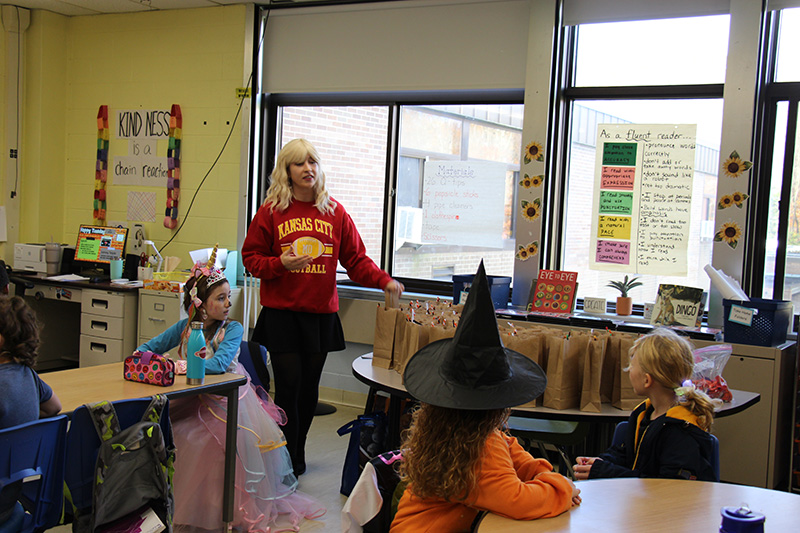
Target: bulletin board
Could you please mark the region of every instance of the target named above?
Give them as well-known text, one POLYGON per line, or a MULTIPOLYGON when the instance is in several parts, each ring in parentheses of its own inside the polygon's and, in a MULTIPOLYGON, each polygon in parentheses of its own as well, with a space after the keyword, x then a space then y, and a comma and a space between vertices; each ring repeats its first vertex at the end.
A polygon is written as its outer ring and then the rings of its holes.
POLYGON ((598 270, 681 276, 687 275, 688 265, 687 256, 691 221, 696 139, 696 125, 630 124, 599 124, 597 132, 597 143, 590 251, 590 269, 598 270))

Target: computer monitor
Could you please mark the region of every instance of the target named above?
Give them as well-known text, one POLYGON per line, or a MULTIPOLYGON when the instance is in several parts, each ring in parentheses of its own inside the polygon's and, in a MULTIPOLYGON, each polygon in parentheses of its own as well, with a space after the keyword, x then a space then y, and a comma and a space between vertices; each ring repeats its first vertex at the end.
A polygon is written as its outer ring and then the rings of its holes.
POLYGON ((112 227, 88 225, 80 225, 74 258, 75 264, 82 274, 92 276, 108 276, 110 261, 114 259, 125 259, 128 229, 123 227, 112 227))

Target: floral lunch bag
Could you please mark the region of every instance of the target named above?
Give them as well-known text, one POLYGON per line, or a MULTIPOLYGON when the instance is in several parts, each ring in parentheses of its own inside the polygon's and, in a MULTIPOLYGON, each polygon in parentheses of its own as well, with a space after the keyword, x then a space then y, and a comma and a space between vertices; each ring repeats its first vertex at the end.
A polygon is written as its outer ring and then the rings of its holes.
POLYGON ((135 351, 132 355, 127 357, 124 362, 123 375, 124 379, 126 380, 161 386, 170 386, 174 384, 175 372, 175 365, 174 361, 167 357, 148 351, 143 352, 135 351))

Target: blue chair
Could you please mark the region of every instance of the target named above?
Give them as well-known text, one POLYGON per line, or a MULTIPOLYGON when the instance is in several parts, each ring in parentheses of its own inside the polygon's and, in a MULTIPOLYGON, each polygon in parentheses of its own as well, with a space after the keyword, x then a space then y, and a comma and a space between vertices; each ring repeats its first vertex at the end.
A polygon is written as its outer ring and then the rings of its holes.
POLYGON ((242 341, 240 349, 239 361, 248 373, 254 386, 261 386, 265 391, 269 392, 270 388, 270 375, 267 366, 268 357, 266 347, 254 341, 242 341))
POLYGON ((56 526, 60 520, 63 503, 63 492, 67 427, 68 418, 65 414, 35 421, 0 430, 0 490, 6 493, 7 497, 20 500, 9 520, 0 526, 0 530, 5 530, 25 533, 44 530, 56 526))
MULTIPOLYGON (((66 452, 67 461, 64 478, 68 491, 67 511, 72 514, 79 515, 91 512, 94 481, 94 472, 98 452, 101 442, 87 408, 83 406, 74 411, 67 439, 66 452)), ((151 400, 149 397, 139 399, 123 400, 113 403, 122 430, 140 421, 151 400)), ((172 431, 169 416, 169 402, 167 402, 162 413, 160 424, 166 445, 168 449, 173 447, 172 431)))
MULTIPOLYGON (((720 481, 720 462, 719 443, 718 439, 715 435, 710 434, 712 441, 712 454, 711 461, 717 483, 720 481)), ((628 421, 622 421, 616 425, 612 440, 612 447, 621 444, 624 439, 627 429, 628 421)))

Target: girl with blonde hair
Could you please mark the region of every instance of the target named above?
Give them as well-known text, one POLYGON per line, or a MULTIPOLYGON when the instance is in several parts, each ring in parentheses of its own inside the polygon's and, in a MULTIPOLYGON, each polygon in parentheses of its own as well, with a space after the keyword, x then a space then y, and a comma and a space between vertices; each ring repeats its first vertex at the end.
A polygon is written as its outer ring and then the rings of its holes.
POLYGON ((686 338, 667 328, 660 328, 640 338, 631 347, 631 361, 628 368, 630 381, 635 392, 648 398, 634 409, 629 418, 625 437, 621 444, 613 446, 599 457, 578 457, 574 469, 576 479, 619 477, 650 477, 695 479, 718 482, 713 463, 713 440, 709 433, 715 407, 719 403, 695 388, 691 380, 694 364, 692 345, 686 338))
POLYGON ((326 179, 317 149, 306 139, 296 139, 287 143, 278 154, 265 201, 253 218, 242 248, 243 264, 250 273, 260 279, 260 299, 262 307, 252 338, 270 351, 275 384, 275 403, 285 411, 288 420, 283 429, 295 474, 300 476, 306 469, 305 442, 317 406, 319 381, 328 352, 345 349, 344 335, 337 312, 339 307, 336 279, 337 261, 345 268, 350 279, 365 287, 379 288, 398 297, 404 286, 378 267, 369 257, 354 222, 341 204, 330 197, 326 189, 326 179))

